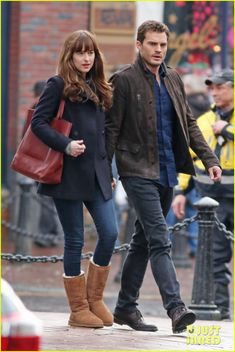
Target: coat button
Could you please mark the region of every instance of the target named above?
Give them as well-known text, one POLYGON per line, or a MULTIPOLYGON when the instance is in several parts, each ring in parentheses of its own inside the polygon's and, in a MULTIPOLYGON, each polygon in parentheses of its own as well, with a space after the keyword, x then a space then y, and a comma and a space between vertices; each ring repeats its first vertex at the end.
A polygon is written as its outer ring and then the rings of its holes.
POLYGON ((73 132, 74 136, 78 136, 78 131, 75 131, 73 132))
POLYGON ((103 129, 102 134, 105 134, 105 131, 103 129))

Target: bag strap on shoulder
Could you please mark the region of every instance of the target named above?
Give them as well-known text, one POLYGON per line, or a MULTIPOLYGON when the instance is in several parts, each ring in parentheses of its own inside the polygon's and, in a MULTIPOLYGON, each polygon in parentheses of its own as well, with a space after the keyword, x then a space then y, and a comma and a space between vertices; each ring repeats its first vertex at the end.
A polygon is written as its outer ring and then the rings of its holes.
POLYGON ((62 99, 60 102, 59 108, 57 114, 55 118, 55 120, 62 119, 63 114, 64 110, 65 101, 62 99))

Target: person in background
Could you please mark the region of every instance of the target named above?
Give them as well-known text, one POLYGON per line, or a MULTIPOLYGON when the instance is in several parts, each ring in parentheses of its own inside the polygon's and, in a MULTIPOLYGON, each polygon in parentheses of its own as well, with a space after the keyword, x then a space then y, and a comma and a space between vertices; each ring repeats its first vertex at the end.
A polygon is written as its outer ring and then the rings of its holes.
POLYGON ((44 80, 40 81, 35 82, 34 87, 33 85, 34 101, 31 108, 34 109, 35 109, 36 106, 39 100, 39 98, 41 95, 46 85, 46 81, 44 80))
MULTIPOLYGON (((223 175, 220 183, 213 183, 208 179, 206 170, 200 160, 194 154, 194 163, 196 174, 194 181, 199 194, 202 197, 208 196, 219 202, 219 206, 216 210, 217 216, 229 231, 233 232, 234 228, 234 71, 227 69, 219 72, 206 79, 205 83, 208 87, 213 98, 214 102, 209 111, 202 115, 197 119, 197 123, 210 147, 215 153, 220 160, 220 164, 223 170, 223 175)), ((222 319, 230 319, 230 309, 229 286, 231 279, 231 272, 229 268, 229 263, 232 257, 232 249, 231 242, 215 226, 213 236, 213 249, 214 271, 215 295, 215 303, 220 311, 222 319)), ((181 174, 179 177, 179 185, 177 186, 176 195, 172 204, 173 211, 180 220, 185 214, 185 205, 186 199, 185 194, 191 177, 181 174)))
POLYGON ((64 271, 63 280, 71 311, 68 325, 82 327, 99 328, 113 325, 113 315, 103 301, 103 293, 110 269, 110 262, 118 232, 112 195, 112 189, 109 166, 106 154, 104 126, 105 118, 105 111, 111 107, 112 101, 112 90, 105 78, 103 60, 94 35, 87 30, 77 30, 69 35, 64 42, 59 59, 58 74, 49 79, 37 105, 31 124, 32 130, 41 140, 53 149, 59 151, 64 154, 64 162, 61 183, 55 185, 47 184, 39 184, 38 192, 53 198, 64 233, 65 242, 64 249, 64 271), (83 205, 85 205, 92 217, 96 226, 98 238, 93 257, 90 261, 86 279, 81 267, 81 255, 84 244, 84 232, 83 205), (64 136, 53 129, 50 125, 52 118, 56 115, 61 99, 64 99, 65 103, 63 118, 72 123, 72 129, 69 137, 64 136))
POLYGON ((204 77, 193 74, 187 74, 182 77, 182 81, 183 81, 188 103, 194 117, 197 118, 204 113, 209 110, 210 106, 210 101, 207 90, 204 86, 203 78, 204 77))
MULTIPOLYGON (((193 204, 199 199, 197 190, 196 190, 193 178, 191 178, 190 182, 188 185, 187 190, 185 190, 186 203, 185 206, 185 213, 184 217, 186 218, 190 218, 196 214, 195 208, 194 208, 193 204)), ((198 234, 198 226, 197 222, 193 222, 187 226, 185 230, 186 230, 187 235, 188 253, 189 258, 193 259, 196 257, 198 238, 197 240, 198 234)), ((167 215, 166 220, 168 226, 174 226, 179 220, 174 213, 172 207, 171 207, 167 215)), ((175 232, 171 235, 174 236, 174 240, 177 241, 177 236, 181 235, 177 232, 175 232)), ((174 195, 175 197, 176 192, 177 186, 175 188, 174 195)), ((172 245, 173 247, 175 242, 172 239, 172 245)), ((188 176, 187 174, 186 177, 188 176)), ((174 197, 173 199, 174 202, 174 197)))
MULTIPOLYGON (((210 101, 208 95, 208 93, 204 87, 203 77, 192 74, 185 74, 182 78, 188 103, 194 117, 197 118, 202 114, 209 110, 210 106, 210 101)), ((195 187, 193 178, 192 177, 185 193, 186 198, 185 213, 185 218, 190 218, 196 214, 193 204, 198 200, 198 193, 195 187)), ((193 259, 196 255, 197 247, 198 225, 196 221, 190 224, 186 229, 188 236, 189 257, 193 259)), ((179 220, 175 215, 171 207, 168 214, 166 219, 168 226, 172 226, 176 224, 179 220)), ((175 236, 175 240, 177 240, 177 232, 172 235, 175 236)))
POLYGON ((114 314, 114 321, 118 324, 126 324, 136 330, 151 331, 157 331, 157 326, 144 323, 141 312, 137 308, 137 301, 149 259, 154 278, 160 291, 164 307, 172 321, 172 327, 173 333, 184 331, 188 325, 193 324, 196 318, 195 313, 186 307, 180 296, 180 287, 170 253, 171 244, 165 218, 171 205, 173 189, 177 182, 177 172, 194 173, 193 163, 189 151, 189 145, 203 161, 211 179, 219 182, 221 175, 221 169, 218 160, 205 141, 188 106, 182 81, 176 71, 166 66, 164 60, 166 55, 169 35, 169 30, 166 25, 155 21, 146 21, 139 26, 136 45, 139 52, 136 62, 115 73, 111 79, 114 89, 113 105, 106 115, 106 146, 111 170, 112 157, 115 152, 118 171, 125 190, 136 211, 137 219, 135 223, 135 231, 130 244, 130 248, 123 267, 120 290, 114 314))
MULTIPOLYGON (((118 176, 115 158, 114 155, 112 163, 112 172, 113 176, 117 181, 115 189, 113 193, 113 196, 118 224, 119 232, 119 237, 116 242, 116 246, 119 246, 123 244, 129 244, 134 230, 134 225, 136 217, 135 215, 135 211, 132 204, 130 203, 125 191, 120 180, 118 180, 118 176)), ((126 256, 126 251, 123 250, 117 254, 121 255, 120 256, 120 263, 119 268, 114 278, 114 282, 120 283, 123 264, 126 256)))
MULTIPOLYGON (((62 232, 57 213, 56 213, 54 204, 53 200, 49 197, 42 195, 38 195, 39 207, 39 213, 38 227, 37 225, 38 231, 38 236, 35 237, 34 242, 37 246, 42 247, 50 247, 58 245, 61 238, 62 232)), ((46 81, 42 80, 34 83, 33 88, 34 100, 30 108, 35 109, 42 93, 46 85, 46 81)), ((28 126, 30 122, 26 118, 23 130, 23 136, 28 126)))

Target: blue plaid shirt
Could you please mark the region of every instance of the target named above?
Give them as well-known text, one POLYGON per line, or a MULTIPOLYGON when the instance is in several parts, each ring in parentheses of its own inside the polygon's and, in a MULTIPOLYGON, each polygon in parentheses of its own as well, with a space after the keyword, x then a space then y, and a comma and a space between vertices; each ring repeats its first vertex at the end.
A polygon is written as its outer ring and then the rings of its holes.
POLYGON ((163 76, 164 78, 164 73, 160 66, 159 72, 161 85, 160 83, 160 87, 155 76, 151 73, 153 79, 156 104, 157 128, 157 137, 159 154, 160 172, 160 178, 157 182, 166 187, 174 187, 178 183, 177 179, 177 175, 175 162, 173 150, 172 146, 173 140, 174 123, 176 118, 176 113, 170 96, 165 86, 163 76))

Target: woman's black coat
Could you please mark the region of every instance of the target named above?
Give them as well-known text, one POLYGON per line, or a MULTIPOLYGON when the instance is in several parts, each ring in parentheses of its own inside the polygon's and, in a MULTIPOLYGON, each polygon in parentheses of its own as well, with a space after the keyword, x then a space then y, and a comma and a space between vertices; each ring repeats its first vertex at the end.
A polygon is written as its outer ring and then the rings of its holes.
POLYGON ((86 147, 84 154, 75 158, 64 153, 64 164, 61 183, 57 185, 39 184, 38 192, 56 198, 80 200, 88 201, 93 200, 95 185, 95 179, 97 179, 105 199, 110 199, 112 195, 110 174, 105 147, 104 120, 104 112, 90 100, 83 103, 79 102, 72 102, 66 98, 63 119, 72 122, 72 129, 69 138, 55 131, 49 126, 49 122, 56 116, 62 96, 64 84, 63 80, 58 76, 54 76, 48 80, 46 87, 37 105, 31 124, 32 131, 45 143, 52 148, 61 152, 64 152, 66 147, 71 140, 83 140, 86 147))

